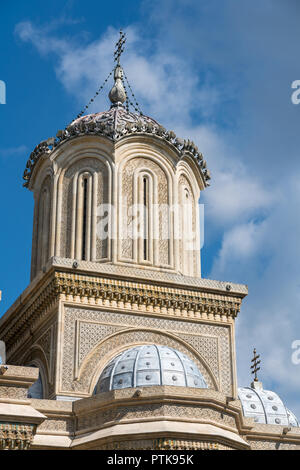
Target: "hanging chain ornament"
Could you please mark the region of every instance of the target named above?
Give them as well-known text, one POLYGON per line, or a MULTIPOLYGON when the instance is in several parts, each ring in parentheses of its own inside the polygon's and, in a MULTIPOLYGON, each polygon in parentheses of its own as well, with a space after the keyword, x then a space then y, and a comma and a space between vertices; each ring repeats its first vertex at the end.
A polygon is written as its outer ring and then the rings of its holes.
POLYGON ((84 106, 83 110, 80 112, 72 122, 84 115, 84 114, 91 104, 96 98, 105 86, 108 80, 113 73, 114 72, 114 68, 108 75, 106 79, 104 80, 103 84, 99 87, 94 96, 90 100, 86 106, 84 106))
POLYGON ((126 34, 120 29, 120 35, 119 39, 115 45, 114 60, 117 64, 109 74, 102 84, 97 90, 95 94, 84 107, 72 122, 81 117, 85 114, 89 107, 94 101, 103 89, 112 75, 116 69, 116 67, 121 67, 122 73, 122 82, 125 90, 126 98, 126 109, 129 113, 129 106, 132 106, 135 111, 142 115, 143 114, 137 101, 130 85, 127 77, 123 69, 120 65, 120 58, 123 52, 124 52, 124 48, 126 40, 126 34), (127 86, 129 90, 132 97, 132 102, 129 96, 128 92, 127 90, 127 86), (125 83, 124 78, 125 78, 127 85, 126 87, 125 83))
MULTIPOLYGON (((140 108, 139 104, 136 99, 132 89, 130 85, 127 77, 123 69, 123 74, 127 84, 132 96, 133 100, 135 104, 133 104, 130 100, 130 104, 134 107, 135 111, 139 112, 141 116, 143 114, 140 108)), ((125 86, 124 80, 123 82, 124 86, 125 86)))

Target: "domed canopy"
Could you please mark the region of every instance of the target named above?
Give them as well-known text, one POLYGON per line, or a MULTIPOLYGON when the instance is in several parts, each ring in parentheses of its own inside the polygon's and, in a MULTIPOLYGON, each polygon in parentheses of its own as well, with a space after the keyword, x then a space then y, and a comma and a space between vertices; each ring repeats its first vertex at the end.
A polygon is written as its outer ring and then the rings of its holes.
POLYGON ((130 348, 117 356, 106 366, 101 375, 95 389, 95 393, 105 392, 111 390, 135 387, 141 387, 159 385, 169 385, 198 388, 207 388, 207 385, 202 375, 193 361, 186 355, 170 347, 152 344, 130 348))
POLYGON ((258 423, 271 424, 275 424, 285 426, 299 426, 299 422, 293 413, 287 409, 278 395, 274 392, 257 388, 245 387, 238 389, 238 393, 242 406, 244 416, 254 418, 254 421, 258 423))
POLYGON ((128 111, 122 106, 113 106, 110 110, 102 112, 86 115, 79 117, 73 121, 63 130, 59 130, 56 136, 44 141, 37 145, 31 154, 27 162, 23 178, 25 182, 24 186, 28 187, 34 169, 40 158, 49 157, 51 152, 55 150, 57 146, 72 139, 85 135, 96 135, 103 136, 114 142, 131 135, 150 135, 165 141, 174 148, 181 158, 188 157, 192 159, 198 168, 203 181, 204 187, 209 186, 211 177, 205 161, 202 154, 196 145, 191 141, 178 138, 172 130, 167 130, 156 121, 150 117, 128 111))

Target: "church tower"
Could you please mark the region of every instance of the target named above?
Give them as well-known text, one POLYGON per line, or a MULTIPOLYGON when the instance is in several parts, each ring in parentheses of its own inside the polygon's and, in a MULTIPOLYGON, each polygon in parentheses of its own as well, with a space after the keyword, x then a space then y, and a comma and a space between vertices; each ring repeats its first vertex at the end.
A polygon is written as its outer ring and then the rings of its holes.
POLYGON ((25 172, 25 185, 33 192, 35 201, 31 272, 32 281, 42 271, 52 257, 72 260, 82 267, 94 262, 95 269, 101 269, 103 265, 120 266, 125 273, 125 267, 182 275, 201 278, 200 253, 200 228, 198 202, 201 190, 208 186, 210 177, 203 156, 192 142, 178 139, 172 131, 167 131, 152 118, 127 111, 124 106, 126 96, 122 81, 122 68, 118 65, 114 72, 115 83, 110 93, 111 106, 109 111, 79 117, 68 126, 65 131, 59 131, 57 138, 41 143, 32 154, 25 172))
POLYGON ((45 420, 38 428, 32 448, 188 448, 250 448, 242 436, 250 426, 243 419, 237 390, 234 323, 248 289, 244 285, 201 278, 200 243, 201 223, 198 206, 200 192, 209 186, 210 175, 201 153, 193 142, 180 139, 150 117, 129 110, 129 99, 120 58, 125 39, 122 32, 116 51, 116 63, 113 71, 114 83, 109 95, 110 110, 79 116, 55 137, 39 144, 31 154, 24 174, 25 186, 32 191, 35 203, 30 284, 0 321, 0 338, 6 342, 8 367, 28 368, 35 379, 34 367, 39 369, 39 379, 28 390, 26 398, 45 420))

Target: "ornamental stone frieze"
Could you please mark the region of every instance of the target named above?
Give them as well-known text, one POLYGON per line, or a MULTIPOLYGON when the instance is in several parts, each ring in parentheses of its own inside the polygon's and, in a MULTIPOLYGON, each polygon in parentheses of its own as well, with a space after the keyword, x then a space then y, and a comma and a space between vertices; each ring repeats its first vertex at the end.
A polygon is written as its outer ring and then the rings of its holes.
MULTIPOLYGON (((121 267, 118 279, 114 278, 119 267, 108 265, 97 265, 98 271, 96 276, 95 263, 91 273, 89 269, 77 270, 78 274, 68 267, 72 265, 72 260, 67 260, 67 264, 56 258, 49 262, 46 273, 29 288, 27 294, 28 302, 19 304, 18 300, 10 310, 9 322, 5 317, 0 321, 2 338, 7 344, 8 354, 12 353, 25 338, 29 338, 32 333, 43 320, 48 312, 52 311, 59 302, 67 300, 85 305, 95 305, 101 307, 142 312, 149 314, 185 318, 189 320, 199 321, 203 320, 212 321, 230 322, 236 317, 240 309, 242 299, 247 293, 247 287, 230 283, 230 291, 227 283, 221 283, 204 279, 199 279, 191 285, 185 282, 184 277, 163 273, 157 274, 157 281, 155 282, 156 272, 143 271, 145 283, 141 283, 141 271, 135 268, 121 267), (152 282, 148 283, 150 273, 152 282), (26 326, 31 323, 31 330, 26 326), (102 270, 105 277, 99 274, 102 270), (31 288, 35 290, 33 297, 31 288), (139 282, 132 281, 139 278, 139 282)), ((22 298, 25 298, 26 290, 22 298)))

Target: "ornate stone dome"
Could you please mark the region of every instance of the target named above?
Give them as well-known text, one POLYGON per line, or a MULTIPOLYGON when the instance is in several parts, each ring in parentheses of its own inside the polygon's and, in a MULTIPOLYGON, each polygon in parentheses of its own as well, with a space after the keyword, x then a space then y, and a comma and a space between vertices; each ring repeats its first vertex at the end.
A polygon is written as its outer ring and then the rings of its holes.
POLYGON ((256 386, 255 388, 249 387, 239 388, 238 391, 239 398, 242 404, 242 408, 244 416, 254 418, 254 421, 258 423, 286 426, 299 426, 299 422, 293 413, 287 409, 281 399, 275 392, 266 390, 256 386))
POLYGON ((63 130, 57 132, 56 137, 52 137, 44 141, 37 145, 31 154, 27 162, 23 177, 24 181, 24 186, 28 187, 32 173, 36 164, 40 158, 47 158, 56 147, 69 140, 84 135, 101 135, 115 141, 133 134, 138 135, 144 134, 151 135, 168 142, 179 154, 183 158, 187 156, 193 159, 196 164, 199 168, 202 176, 204 185, 209 187, 211 177, 205 161, 202 154, 194 142, 178 138, 172 130, 167 130, 155 120, 150 117, 128 111, 121 105, 114 105, 107 111, 85 115, 78 118, 73 121, 63 130))
POLYGON ((95 393, 105 392, 111 390, 126 388, 151 386, 160 385, 168 385, 199 388, 207 388, 206 382, 195 363, 186 355, 170 347, 153 344, 135 347, 128 349, 110 361, 103 371, 95 388, 95 393))
POLYGON ((74 120, 68 127, 83 130, 86 128, 90 130, 97 130, 106 134, 114 139, 118 138, 129 133, 134 130, 141 131, 143 130, 155 133, 155 130, 162 129, 166 132, 158 122, 151 118, 142 114, 133 113, 127 110, 121 105, 119 106, 112 106, 109 110, 92 114, 85 115, 74 120))

